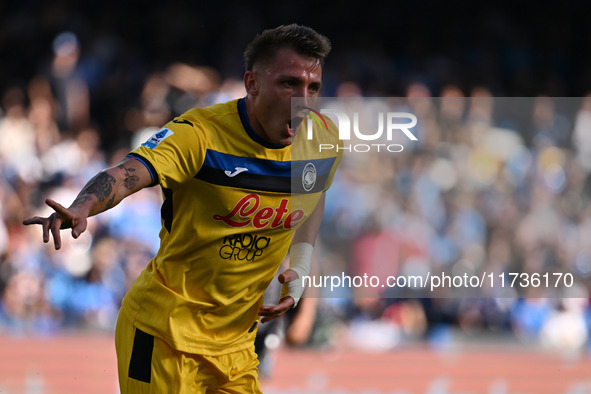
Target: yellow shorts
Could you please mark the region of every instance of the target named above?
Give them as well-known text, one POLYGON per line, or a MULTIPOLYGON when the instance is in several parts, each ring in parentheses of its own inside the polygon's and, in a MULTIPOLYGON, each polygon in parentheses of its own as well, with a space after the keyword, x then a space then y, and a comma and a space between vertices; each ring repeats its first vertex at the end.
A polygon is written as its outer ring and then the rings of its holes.
POLYGON ((254 348, 236 352, 217 356, 205 356, 181 352, 170 347, 167 342, 152 336, 134 327, 127 317, 120 313, 118 317, 115 338, 118 363, 119 386, 122 394, 189 393, 261 393, 257 370, 258 361, 254 348))

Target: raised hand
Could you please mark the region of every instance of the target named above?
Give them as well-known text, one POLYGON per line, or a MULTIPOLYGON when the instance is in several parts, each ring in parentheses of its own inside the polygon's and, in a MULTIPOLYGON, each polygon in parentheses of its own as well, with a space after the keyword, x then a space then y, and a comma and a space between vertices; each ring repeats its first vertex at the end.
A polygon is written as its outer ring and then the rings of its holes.
POLYGON ((60 249, 61 245, 60 229, 72 228, 72 237, 77 238, 87 229, 87 218, 102 212, 115 206, 124 198, 151 184, 152 177, 145 165, 136 159, 127 157, 117 165, 100 172, 89 181, 80 192, 70 207, 66 208, 53 200, 46 198, 45 203, 56 211, 47 218, 37 216, 23 221, 23 225, 41 224, 43 231, 43 242, 49 242, 49 232, 53 235, 55 250, 60 249))
POLYGON ((43 242, 45 243, 49 242, 49 231, 52 234, 54 242, 54 246, 57 251, 61 248, 61 242, 60 229, 72 228, 71 234, 73 238, 78 238, 86 229, 87 225, 87 221, 86 217, 82 215, 74 209, 68 209, 55 201, 50 199, 46 199, 45 203, 56 211, 47 217, 36 216, 23 221, 23 225, 40 224, 42 227, 42 232, 43 242))

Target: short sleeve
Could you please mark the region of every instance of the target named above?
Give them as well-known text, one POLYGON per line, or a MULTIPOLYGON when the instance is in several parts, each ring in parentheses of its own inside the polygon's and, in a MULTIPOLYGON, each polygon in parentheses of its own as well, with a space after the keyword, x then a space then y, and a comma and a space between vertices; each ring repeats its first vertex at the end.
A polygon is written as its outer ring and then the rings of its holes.
POLYGON ((196 120, 188 120, 181 117, 168 123, 139 147, 131 151, 129 155, 135 157, 144 163, 152 175, 153 184, 159 184, 167 188, 172 188, 176 185, 181 184, 195 176, 201 167, 204 159, 207 144, 205 131, 196 120))

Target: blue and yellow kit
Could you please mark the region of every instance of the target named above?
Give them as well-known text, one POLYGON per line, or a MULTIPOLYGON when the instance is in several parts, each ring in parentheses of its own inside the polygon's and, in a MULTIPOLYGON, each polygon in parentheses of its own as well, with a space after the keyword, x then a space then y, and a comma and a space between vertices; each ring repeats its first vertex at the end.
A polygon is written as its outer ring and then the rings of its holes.
POLYGON ((271 146, 254 132, 246 116, 245 98, 203 108, 193 109, 172 120, 140 147, 129 153, 145 164, 150 171, 154 185, 159 184, 163 192, 162 219, 159 251, 132 285, 124 299, 121 311, 138 328, 169 343, 171 347, 187 353, 214 355, 229 353, 251 347, 255 336, 259 309, 263 302, 263 294, 289 250, 293 234, 314 210, 323 192, 330 186, 340 159, 339 152, 318 150, 319 143, 337 144, 338 132, 332 122, 326 130, 315 124, 313 133, 298 132, 292 145, 284 147, 271 146))

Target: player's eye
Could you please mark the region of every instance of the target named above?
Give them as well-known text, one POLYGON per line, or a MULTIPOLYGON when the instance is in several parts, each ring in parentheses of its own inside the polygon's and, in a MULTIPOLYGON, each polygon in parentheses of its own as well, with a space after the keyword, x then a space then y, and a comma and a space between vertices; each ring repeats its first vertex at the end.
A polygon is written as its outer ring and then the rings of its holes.
POLYGON ((310 93, 315 93, 319 92, 320 88, 320 86, 316 84, 313 84, 309 86, 308 89, 310 93))

